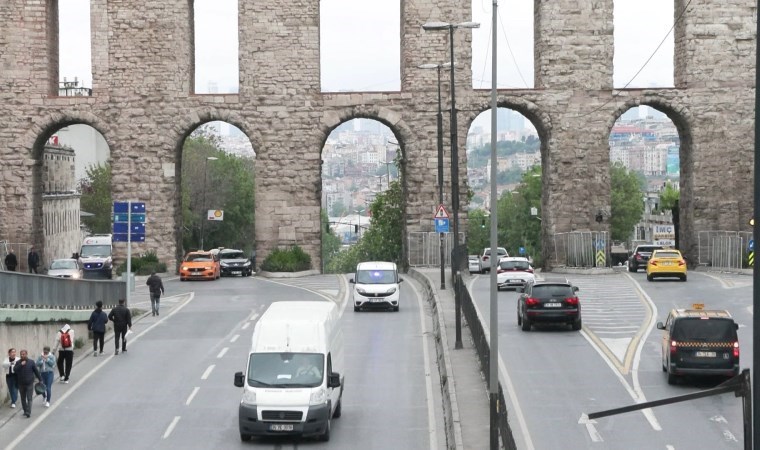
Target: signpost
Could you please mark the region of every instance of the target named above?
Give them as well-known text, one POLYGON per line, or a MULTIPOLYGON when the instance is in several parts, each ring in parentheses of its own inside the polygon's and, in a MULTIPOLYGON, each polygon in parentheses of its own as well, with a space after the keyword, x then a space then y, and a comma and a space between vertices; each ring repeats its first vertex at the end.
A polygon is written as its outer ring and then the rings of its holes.
POLYGON ((131 262, 131 241, 145 242, 145 233, 146 211, 145 202, 113 202, 113 242, 127 242, 127 261, 126 280, 127 284, 126 295, 126 304, 130 306, 131 291, 133 287, 132 281, 131 262))
POLYGON ((433 219, 435 224, 435 232, 439 233, 440 265, 440 277, 441 289, 445 289, 445 258, 444 245, 445 233, 449 233, 449 215, 443 204, 440 204, 437 209, 433 219))

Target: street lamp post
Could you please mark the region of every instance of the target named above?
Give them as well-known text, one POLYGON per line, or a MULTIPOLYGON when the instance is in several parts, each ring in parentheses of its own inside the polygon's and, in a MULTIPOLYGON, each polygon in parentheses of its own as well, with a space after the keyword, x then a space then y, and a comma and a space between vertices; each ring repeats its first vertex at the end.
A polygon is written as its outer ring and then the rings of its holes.
POLYGON ((210 156, 205 159, 204 164, 204 180, 203 184, 202 205, 202 217, 200 233, 200 250, 204 250, 204 226, 207 219, 206 194, 207 172, 207 167, 208 161, 214 161, 219 159, 216 157, 210 156))
MULTIPOLYGON (((441 95, 441 69, 450 65, 452 63, 446 63, 442 64, 424 64, 417 67, 424 69, 437 69, 437 92, 438 96, 437 129, 437 151, 438 173, 438 199, 439 205, 443 205, 443 178, 444 174, 443 165, 443 126, 442 122, 443 118, 441 95)), ((441 233, 439 246, 440 248, 440 281, 441 289, 445 289, 445 276, 444 272, 445 262, 444 244, 443 233, 441 233)))
POLYGON ((439 30, 449 30, 449 36, 450 51, 451 105, 450 133, 451 147, 451 169, 453 232, 454 236, 454 248, 452 254, 452 275, 455 284, 456 334, 455 349, 463 348, 461 336, 461 296, 456 286, 456 282, 459 269, 459 228, 458 224, 459 202, 458 155, 455 89, 454 30, 458 28, 478 28, 481 24, 473 22, 454 23, 438 22, 428 22, 422 26, 424 30, 432 31, 439 30))

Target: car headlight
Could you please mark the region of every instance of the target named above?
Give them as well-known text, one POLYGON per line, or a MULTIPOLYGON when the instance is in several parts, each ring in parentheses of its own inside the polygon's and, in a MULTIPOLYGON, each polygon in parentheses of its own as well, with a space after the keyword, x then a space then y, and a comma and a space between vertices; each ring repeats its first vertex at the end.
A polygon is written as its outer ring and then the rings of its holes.
POLYGON ((203 270, 212 270, 212 267, 207 266, 203 268, 205 269, 203 270))
POLYGON ((80 278, 80 274, 78 273, 74 273, 73 275, 72 273, 72 278, 75 279, 76 279, 80 278))
POLYGON ((311 393, 310 401, 310 405, 319 405, 325 403, 327 398, 327 394, 324 388, 321 387, 311 393))
POLYGON ((396 292, 396 289, 397 288, 393 287, 387 290, 387 292, 388 294, 392 294, 396 292))
POLYGON ((181 270, 186 271, 190 269, 186 266, 183 266, 182 265, 181 270))
POLYGON ((225 262, 220 262, 220 265, 224 267, 226 267, 229 265, 225 262))
POLYGON ((248 389, 244 389, 243 395, 241 400, 241 404, 242 403, 250 405, 255 405, 256 403, 256 395, 255 391, 248 389))
POLYGON ((365 289, 358 287, 357 286, 356 291, 360 294, 365 295, 366 293, 365 289))
POLYGON ((245 267, 247 267, 251 265, 251 262, 250 261, 246 261, 243 265, 245 267))

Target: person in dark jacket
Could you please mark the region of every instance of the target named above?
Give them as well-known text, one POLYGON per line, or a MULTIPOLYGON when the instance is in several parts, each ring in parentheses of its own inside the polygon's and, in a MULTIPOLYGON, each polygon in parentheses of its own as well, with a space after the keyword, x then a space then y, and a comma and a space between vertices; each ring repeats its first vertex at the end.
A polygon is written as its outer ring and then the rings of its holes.
POLYGON ((164 292, 164 287, 161 278, 155 273, 157 272, 152 272, 146 283, 149 287, 151 304, 152 308, 152 315, 155 316, 159 315, 159 307, 160 297, 164 292))
POLYGON ((93 356, 103 355, 104 338, 106 330, 106 326, 109 320, 107 314, 102 309, 103 305, 103 301, 97 301, 95 310, 91 314, 88 324, 88 330, 92 330, 93 342, 93 356), (98 350, 98 343, 99 345, 99 353, 98 350))
POLYGON ((119 298, 118 305, 113 308, 108 315, 108 319, 114 323, 115 340, 114 338, 115 346, 115 355, 119 355, 119 350, 120 338, 122 342, 121 347, 122 352, 127 352, 127 342, 126 338, 127 330, 131 330, 132 323, 131 320, 131 313, 125 304, 125 300, 119 298))
POLYGON ((34 393, 34 387, 35 379, 41 382, 41 375, 34 361, 28 359, 28 351, 22 349, 20 352, 20 359, 15 366, 15 370, 24 416, 28 418, 31 416, 32 404, 34 393))
POLYGON ((9 253, 6 256, 4 262, 6 267, 8 271, 16 271, 16 268, 18 264, 18 261, 13 249, 10 249, 9 253))
POLYGON ((37 267, 38 269, 40 259, 39 255, 34 247, 32 246, 29 251, 27 259, 28 263, 29 273, 37 274, 38 272, 37 267))

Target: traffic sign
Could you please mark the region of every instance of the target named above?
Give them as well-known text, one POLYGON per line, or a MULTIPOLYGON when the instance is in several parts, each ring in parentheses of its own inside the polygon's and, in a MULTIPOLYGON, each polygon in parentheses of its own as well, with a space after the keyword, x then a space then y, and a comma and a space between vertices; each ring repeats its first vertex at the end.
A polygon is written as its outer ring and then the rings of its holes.
POLYGON ((519 247, 519 254, 521 255, 525 255, 526 251, 524 247, 519 247))
POLYGON ((113 223, 113 233, 127 233, 130 228, 133 236, 136 234, 145 234, 145 224, 141 223, 135 223, 131 224, 131 228, 127 223, 113 223))
POLYGON ((449 215, 447 211, 444 206, 443 204, 439 205, 435 214, 434 219, 443 219, 441 218, 449 219, 449 215))
POLYGON ((752 239, 751 238, 748 242, 748 251, 752 252, 753 250, 754 252, 754 240, 752 239))
POLYGON ((224 214, 223 210, 207 210, 207 220, 212 221, 223 221, 223 218, 224 214))
POLYGON ((605 240, 601 239, 600 239, 596 241, 596 250, 604 250, 605 248, 605 240))
POLYGON ((434 220, 435 224, 435 232, 438 233, 448 233, 449 231, 449 219, 447 218, 437 218, 434 220))
POLYGON ((129 236, 125 233, 114 233, 112 236, 112 241, 115 242, 145 242, 145 234, 136 234, 134 233, 129 236))

